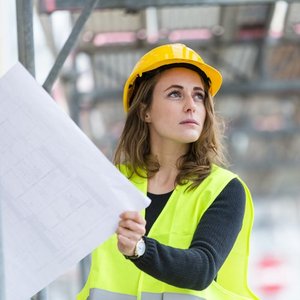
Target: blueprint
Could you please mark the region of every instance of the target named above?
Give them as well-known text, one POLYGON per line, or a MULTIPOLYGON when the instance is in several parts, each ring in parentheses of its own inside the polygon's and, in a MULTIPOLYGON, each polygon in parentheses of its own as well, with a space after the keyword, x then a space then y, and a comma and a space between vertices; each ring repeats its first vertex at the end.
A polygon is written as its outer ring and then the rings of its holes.
POLYGON ((126 210, 143 210, 151 201, 139 191, 122 175, 33 78, 21 64, 16 64, 0 81, 0 210, 2 218, 2 244, 4 257, 5 291, 5 300, 27 300, 73 266, 114 233, 118 223, 120 213, 126 210))

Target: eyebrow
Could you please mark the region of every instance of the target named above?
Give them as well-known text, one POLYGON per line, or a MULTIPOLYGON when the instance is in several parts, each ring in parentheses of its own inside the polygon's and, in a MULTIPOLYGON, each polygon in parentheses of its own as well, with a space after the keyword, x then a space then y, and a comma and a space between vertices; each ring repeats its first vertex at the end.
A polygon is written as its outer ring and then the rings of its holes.
MULTIPOLYGON (((168 88, 163 91, 165 92, 169 90, 170 89, 175 88, 182 89, 180 90, 184 89, 184 87, 180 85, 175 85, 177 84, 173 85, 172 85, 168 87, 168 88)), ((203 88, 199 87, 194 87, 193 90, 200 90, 204 92, 205 92, 203 88)))

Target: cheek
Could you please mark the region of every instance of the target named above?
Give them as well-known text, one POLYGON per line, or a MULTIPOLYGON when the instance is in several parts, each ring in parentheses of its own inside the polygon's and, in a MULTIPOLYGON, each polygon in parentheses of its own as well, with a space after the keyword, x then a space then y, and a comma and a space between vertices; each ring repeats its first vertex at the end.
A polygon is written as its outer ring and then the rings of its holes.
POLYGON ((152 102, 152 105, 150 111, 149 109, 149 114, 151 117, 151 119, 152 121, 157 120, 164 118, 164 119, 171 114, 173 114, 172 107, 168 106, 164 103, 163 102, 161 103, 152 102))
POLYGON ((202 121, 202 124, 203 126, 206 119, 206 115, 207 115, 205 106, 203 104, 199 110, 199 118, 201 123, 202 121))

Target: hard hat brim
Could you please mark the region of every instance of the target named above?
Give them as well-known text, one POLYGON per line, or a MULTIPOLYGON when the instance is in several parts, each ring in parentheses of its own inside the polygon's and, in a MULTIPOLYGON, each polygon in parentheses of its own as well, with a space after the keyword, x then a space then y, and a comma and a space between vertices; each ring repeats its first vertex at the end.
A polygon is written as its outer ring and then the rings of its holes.
POLYGON ((130 88, 134 83, 137 77, 142 77, 143 73, 154 70, 162 66, 167 65, 181 63, 190 64, 198 68, 205 73, 210 80, 211 84, 209 91, 212 96, 215 96, 219 90, 222 84, 222 76, 220 72, 211 66, 205 63, 199 62, 194 60, 184 59, 172 58, 167 60, 166 60, 150 65, 146 68, 140 73, 132 73, 127 80, 124 87, 123 94, 123 99, 124 111, 127 112, 129 108, 129 101, 128 97, 130 88))

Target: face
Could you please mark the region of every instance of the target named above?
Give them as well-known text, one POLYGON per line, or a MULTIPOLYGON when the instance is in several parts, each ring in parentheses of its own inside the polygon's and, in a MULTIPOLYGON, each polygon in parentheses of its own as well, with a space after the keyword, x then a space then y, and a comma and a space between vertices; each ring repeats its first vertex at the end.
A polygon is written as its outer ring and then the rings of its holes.
POLYGON ((199 74, 187 68, 172 68, 162 72, 159 76, 153 91, 153 98, 150 108, 146 111, 145 120, 149 125, 151 143, 163 143, 168 142, 178 144, 188 144, 197 141, 201 134, 206 115, 206 112, 204 104, 205 98, 204 84, 199 74))

